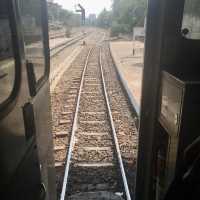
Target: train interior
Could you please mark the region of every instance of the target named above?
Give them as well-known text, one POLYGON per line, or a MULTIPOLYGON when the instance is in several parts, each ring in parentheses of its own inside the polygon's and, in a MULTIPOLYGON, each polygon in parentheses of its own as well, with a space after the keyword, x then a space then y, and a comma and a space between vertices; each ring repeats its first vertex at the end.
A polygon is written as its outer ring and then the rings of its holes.
MULTIPOLYGON (((0 193, 2 199, 23 200, 44 200, 67 199, 71 200, 98 199, 156 200, 187 199, 197 199, 200 195, 200 137, 199 133, 200 93, 200 71, 199 67, 200 63, 200 23, 196 20, 200 15, 199 11, 200 3, 195 0, 148 0, 148 7, 146 17, 144 48, 144 63, 139 114, 136 107, 134 111, 138 135, 137 148, 137 156, 135 164, 126 172, 127 179, 122 175, 119 193, 109 193, 105 196, 97 197, 85 196, 80 194, 75 198, 62 196, 66 189, 65 177, 66 173, 62 172, 63 180, 58 190, 56 183, 57 171, 55 165, 56 159, 54 155, 55 148, 53 142, 54 136, 52 132, 52 113, 54 109, 51 105, 51 83, 50 79, 51 73, 51 58, 48 27, 47 0, 18 0, 0 0, 0 167, 0 193), (127 192, 128 186, 131 193, 127 192)), ((96 71, 95 62, 101 65, 106 65, 104 60, 97 61, 93 57, 91 62, 87 61, 96 71)), ((91 50, 91 56, 95 56, 94 52, 98 51, 99 44, 95 44, 98 50, 91 50)), ((80 59, 89 57, 86 46, 85 54, 80 59)), ((82 169, 76 168, 75 171, 78 176, 82 169)), ((108 55, 100 50, 102 58, 108 55)), ((63 164, 63 171, 67 169, 68 164, 63 164)), ((103 170, 99 173, 113 173, 103 170)), ((103 29, 101 37, 106 35, 103 29)), ((100 43, 101 39, 97 39, 96 43, 100 43)), ((105 99, 107 95, 104 87, 105 99)), ((121 153, 118 157, 120 163, 121 153)), ((85 73, 89 76, 92 72, 85 73)), ((123 163, 119 166, 123 169, 123 163)), ((113 127, 111 116, 111 127, 113 127)), ((81 44, 81 49, 85 47, 81 44)))
MULTIPOLYGON (((199 81, 198 70, 199 60, 197 54, 199 47, 199 39, 198 24, 192 24, 192 20, 189 16, 196 16, 194 12, 195 2, 191 2, 187 1, 168 1, 154 5, 149 5, 149 13, 147 25, 145 58, 143 82, 143 97, 141 107, 140 132, 140 141, 138 159, 138 169, 136 191, 139 199, 148 199, 147 194, 154 197, 152 199, 175 198, 195 198, 199 195, 195 188, 192 193, 189 188, 184 192, 176 185, 190 169, 194 167, 196 161, 194 158, 198 157, 199 136, 198 131, 197 113, 199 112, 199 93, 194 91, 198 88, 199 81), (154 13, 154 6, 158 6, 160 10, 154 13), (140 180, 141 175, 146 180, 145 183, 140 180), (144 188, 148 189, 142 194, 144 188), (197 156, 190 157, 192 154, 197 156)), ((182 188, 186 184, 187 180, 186 176, 182 188)))

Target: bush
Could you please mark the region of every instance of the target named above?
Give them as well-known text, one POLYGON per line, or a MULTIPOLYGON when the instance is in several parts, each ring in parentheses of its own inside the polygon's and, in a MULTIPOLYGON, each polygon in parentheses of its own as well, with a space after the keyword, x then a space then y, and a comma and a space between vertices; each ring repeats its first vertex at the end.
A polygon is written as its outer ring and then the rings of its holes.
POLYGON ((111 27, 111 36, 113 37, 118 36, 121 30, 121 28, 119 24, 115 23, 113 23, 111 27))
POLYGON ((117 36, 121 33, 129 33, 130 31, 130 29, 128 24, 120 24, 116 22, 114 22, 111 27, 111 36, 113 37, 117 36))
POLYGON ((65 36, 68 38, 71 37, 71 29, 70 28, 66 28, 65 36))

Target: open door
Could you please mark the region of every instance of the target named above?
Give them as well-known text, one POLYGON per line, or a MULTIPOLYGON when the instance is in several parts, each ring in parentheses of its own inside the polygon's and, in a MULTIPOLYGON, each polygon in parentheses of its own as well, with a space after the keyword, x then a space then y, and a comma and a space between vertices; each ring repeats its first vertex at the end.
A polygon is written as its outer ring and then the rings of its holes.
POLYGON ((48 75, 49 77, 49 58, 47 13, 46 0, 22 0, 18 1, 10 0, 1 0, 0 3, 0 164, 1 168, 0 173, 0 194, 2 199, 39 200, 49 199, 56 200, 55 179, 53 152, 53 148, 51 130, 51 114, 48 75))

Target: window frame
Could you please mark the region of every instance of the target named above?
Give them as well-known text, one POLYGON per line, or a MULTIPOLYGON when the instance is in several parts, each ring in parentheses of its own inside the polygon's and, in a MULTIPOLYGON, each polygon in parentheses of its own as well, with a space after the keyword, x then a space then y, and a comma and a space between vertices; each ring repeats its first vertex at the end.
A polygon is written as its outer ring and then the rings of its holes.
MULTIPOLYGON (((184 3, 182 16, 181 31, 182 32, 185 28, 189 30, 187 27, 183 27, 184 18, 185 12, 185 7, 187 2, 186 1, 188 0, 184 0, 184 3)), ((183 35, 181 32, 183 38, 186 40, 191 41, 199 41, 200 39, 200 38, 187 37, 187 35, 183 35)))
POLYGON ((7 99, 1 103, 0 104, 0 119, 1 119, 7 115, 9 114, 16 104, 20 89, 21 83, 21 77, 22 57, 22 46, 20 46, 20 27, 18 26, 19 24, 19 17, 16 7, 17 9, 16 4, 14 0, 10 1, 8 1, 6 2, 8 7, 8 19, 11 33, 11 37, 12 41, 11 41, 13 53, 15 73, 14 80, 14 84, 11 92, 7 99))
POLYGON ((36 81, 35 73, 33 64, 27 62, 26 64, 28 77, 29 88, 30 96, 32 97, 36 96, 39 91, 48 80, 49 79, 50 69, 50 55, 49 42, 48 23, 47 6, 47 2, 44 0, 40 0, 41 4, 41 20, 42 38, 43 47, 44 59, 44 72, 43 76, 41 76, 39 80, 36 81))

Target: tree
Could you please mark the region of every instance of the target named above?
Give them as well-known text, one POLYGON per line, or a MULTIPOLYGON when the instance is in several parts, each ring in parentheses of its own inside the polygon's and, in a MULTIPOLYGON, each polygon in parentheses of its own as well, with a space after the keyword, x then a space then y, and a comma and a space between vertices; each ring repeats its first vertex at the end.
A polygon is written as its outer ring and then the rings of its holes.
POLYGON ((69 23, 70 19, 73 14, 74 13, 69 12, 68 10, 62 9, 59 11, 59 21, 63 23, 63 24, 67 26, 69 23))
POLYGON ((186 0, 185 3, 185 7, 184 12, 188 14, 196 17, 200 17, 200 7, 199 0, 186 0))
POLYGON ((49 3, 48 5, 48 9, 49 21, 53 23, 55 22, 59 22, 65 26, 67 27, 76 26, 80 26, 80 18, 81 18, 79 14, 76 14, 68 10, 62 8, 59 4, 53 3, 49 3))
POLYGON ((146 0, 114 0, 113 3, 113 21, 117 22, 119 25, 120 23, 123 28, 122 29, 123 32, 131 32, 133 27, 136 26, 141 26, 144 24, 144 20, 146 12, 146 0))
POLYGON ((104 7, 104 9, 99 15, 97 19, 97 24, 99 27, 106 28, 110 27, 111 23, 111 12, 107 11, 104 7))
MULTIPOLYGON (((145 0, 113 0, 112 6, 112 10, 109 14, 109 24, 111 28, 112 33, 131 33, 134 26, 143 26, 146 13, 147 1, 145 0)), ((101 14, 99 16, 99 21, 98 25, 101 26, 104 24, 104 19, 106 15, 105 10, 103 10, 101 14)))
POLYGON ((21 0, 19 6, 20 4, 20 8, 23 16, 30 16, 34 18, 37 25, 39 25, 41 22, 41 17, 42 13, 40 12, 42 12, 41 3, 39 0, 21 0))

